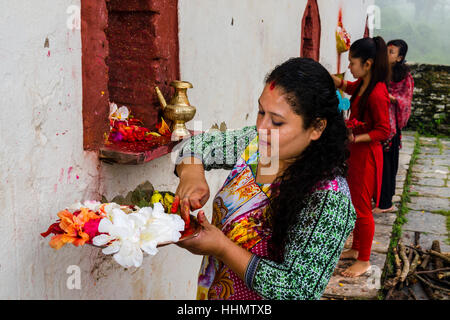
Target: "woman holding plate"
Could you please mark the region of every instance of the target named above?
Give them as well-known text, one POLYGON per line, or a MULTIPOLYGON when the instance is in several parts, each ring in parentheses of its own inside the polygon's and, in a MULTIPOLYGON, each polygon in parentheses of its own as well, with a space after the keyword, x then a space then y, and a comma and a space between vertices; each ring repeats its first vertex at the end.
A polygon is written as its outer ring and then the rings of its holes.
POLYGON ((222 299, 237 300, 268 299, 320 299, 332 275, 346 240, 354 227, 356 217, 345 178, 348 140, 346 127, 338 106, 338 101, 333 80, 325 68, 311 59, 292 58, 274 69, 268 76, 260 98, 256 125, 238 130, 208 132, 192 137, 183 145, 178 157, 175 172, 180 179, 176 194, 182 201, 182 214, 186 220, 190 210, 200 209, 209 199, 209 188, 203 171, 215 168, 231 169, 230 174, 214 198, 213 205, 212 223, 208 222, 203 211, 199 210, 197 218, 203 228, 197 237, 178 243, 184 248, 195 254, 204 256, 198 279, 197 299, 222 299))

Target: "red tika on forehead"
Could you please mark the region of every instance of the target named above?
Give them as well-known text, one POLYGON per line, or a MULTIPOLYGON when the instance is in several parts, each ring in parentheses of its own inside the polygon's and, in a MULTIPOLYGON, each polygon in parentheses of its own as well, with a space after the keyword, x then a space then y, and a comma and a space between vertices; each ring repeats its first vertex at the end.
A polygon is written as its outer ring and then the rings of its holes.
POLYGON ((275 87, 275 81, 272 81, 270 85, 270 90, 272 91, 275 87))

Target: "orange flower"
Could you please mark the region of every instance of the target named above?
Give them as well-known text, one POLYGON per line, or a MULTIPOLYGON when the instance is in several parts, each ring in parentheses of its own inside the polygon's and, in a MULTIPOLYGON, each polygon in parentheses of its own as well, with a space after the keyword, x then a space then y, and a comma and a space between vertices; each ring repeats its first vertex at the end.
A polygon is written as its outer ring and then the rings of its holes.
POLYGON ((159 124, 157 125, 158 131, 161 135, 170 135, 171 133, 169 127, 166 123, 162 117, 161 118, 161 124, 159 124))
POLYGON ((86 208, 81 208, 81 212, 76 216, 67 210, 60 211, 58 215, 61 219, 59 226, 66 233, 53 236, 49 244, 53 248, 57 250, 64 246, 65 244, 70 243, 76 246, 84 245, 89 239, 89 235, 83 231, 83 227, 85 223, 92 219, 97 219, 102 218, 94 212, 86 208))

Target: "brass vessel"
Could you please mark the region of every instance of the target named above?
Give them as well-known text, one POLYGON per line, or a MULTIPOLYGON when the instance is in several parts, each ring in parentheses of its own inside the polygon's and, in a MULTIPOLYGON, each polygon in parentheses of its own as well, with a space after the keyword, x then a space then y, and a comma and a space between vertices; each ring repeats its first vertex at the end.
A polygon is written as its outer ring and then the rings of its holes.
POLYGON ((190 105, 187 95, 187 89, 194 88, 192 84, 186 81, 181 81, 177 80, 170 83, 171 86, 175 88, 175 94, 168 104, 167 103, 159 88, 154 87, 163 110, 163 118, 171 121, 171 125, 170 129, 172 133, 172 141, 179 140, 191 135, 184 124, 194 118, 196 112, 196 108, 190 105))

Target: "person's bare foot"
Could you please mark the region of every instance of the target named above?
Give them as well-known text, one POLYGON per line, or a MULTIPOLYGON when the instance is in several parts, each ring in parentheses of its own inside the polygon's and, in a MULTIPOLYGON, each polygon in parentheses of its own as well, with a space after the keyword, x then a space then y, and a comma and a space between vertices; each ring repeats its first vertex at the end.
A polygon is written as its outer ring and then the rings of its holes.
POLYGON ((369 270, 370 266, 371 266, 369 261, 363 261, 357 260, 353 265, 349 267, 341 273, 343 276, 348 277, 353 277, 351 278, 357 277, 363 274, 367 271, 369 270))
POLYGON ((391 205, 393 206, 387 209, 383 209, 382 212, 385 213, 391 213, 397 211, 397 209, 395 205, 391 205))
POLYGON ((377 207, 375 209, 374 207, 372 211, 374 214, 387 213, 391 213, 397 211, 397 209, 395 205, 392 206, 392 207, 385 209, 381 209, 377 207))
POLYGON ((358 256, 359 251, 352 249, 348 249, 350 250, 343 251, 341 254, 340 259, 352 259, 356 260, 358 256))
POLYGON ((372 211, 374 214, 378 214, 383 213, 383 209, 381 209, 377 207, 375 209, 374 207, 372 211))

